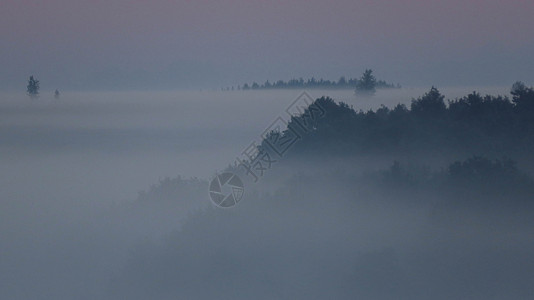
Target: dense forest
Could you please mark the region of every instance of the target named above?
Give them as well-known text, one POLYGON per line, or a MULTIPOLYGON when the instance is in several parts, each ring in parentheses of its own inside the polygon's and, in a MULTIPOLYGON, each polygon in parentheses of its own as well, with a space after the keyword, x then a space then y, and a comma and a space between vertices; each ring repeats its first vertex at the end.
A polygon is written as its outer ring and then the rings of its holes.
MULTIPOLYGON (((485 153, 510 155, 530 149, 534 146, 534 90, 521 83, 515 83, 511 91, 512 98, 488 95, 483 96, 476 92, 461 98, 445 102, 445 97, 434 87, 421 97, 412 100, 410 107, 400 104, 392 108, 383 106, 375 111, 358 111, 344 102, 336 103, 332 98, 324 97, 319 99, 309 108, 320 107, 324 110, 324 116, 316 109, 308 109, 301 115, 292 117, 285 132, 272 132, 273 135, 292 135, 296 132, 300 138, 288 155, 298 155, 313 153, 320 155, 353 155, 359 153, 379 153, 397 155, 405 153, 440 152, 449 151, 467 154, 485 153)), ((264 141, 262 149, 268 151, 268 144, 264 141)))

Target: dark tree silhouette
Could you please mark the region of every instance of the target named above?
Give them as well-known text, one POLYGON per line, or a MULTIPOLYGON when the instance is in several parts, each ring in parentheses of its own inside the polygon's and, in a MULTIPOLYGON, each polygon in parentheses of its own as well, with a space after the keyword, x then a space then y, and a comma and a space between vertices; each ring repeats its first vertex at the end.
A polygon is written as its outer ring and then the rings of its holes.
POLYGON ((517 124, 520 131, 534 135, 534 87, 528 87, 521 82, 516 82, 512 87, 511 92, 512 96, 512 101, 515 105, 514 108, 519 118, 517 124))
POLYGON ((359 81, 356 87, 356 93, 363 93, 374 94, 376 90, 376 84, 377 82, 375 76, 371 73, 374 72, 370 69, 366 69, 359 81))
POLYGON ((446 112, 447 109, 444 100, 444 96, 439 92, 437 88, 432 87, 430 91, 426 93, 421 97, 417 99, 412 100, 411 107, 412 112, 416 115, 421 116, 434 117, 442 115, 446 112))
POLYGON ((534 87, 528 87, 522 82, 519 81, 514 83, 511 89, 510 93, 512 94, 514 103, 518 108, 518 109, 530 112, 534 111, 534 87))
POLYGON ((29 81, 28 79, 27 91, 28 95, 33 98, 33 97, 37 97, 39 93, 39 87, 40 89, 39 83, 40 82, 33 77, 35 76, 30 76, 29 81))

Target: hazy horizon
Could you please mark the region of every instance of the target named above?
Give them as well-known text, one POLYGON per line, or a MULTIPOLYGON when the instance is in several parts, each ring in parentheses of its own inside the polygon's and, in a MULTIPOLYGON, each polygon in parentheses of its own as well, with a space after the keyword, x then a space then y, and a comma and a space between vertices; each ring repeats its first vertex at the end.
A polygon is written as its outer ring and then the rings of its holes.
POLYGON ((517 80, 528 82, 534 77, 534 39, 529 38, 534 22, 530 16, 534 8, 534 3, 529 1, 394 1, 308 1, 274 2, 235 0, 217 1, 153 1, 146 3, 139 1, 90 2, 85 3, 59 0, 45 2, 4 0, 0 10, 0 90, 23 91, 28 77, 33 74, 40 80, 43 90, 117 90, 200 89, 214 89, 256 81, 314 77, 335 80, 341 76, 359 77, 365 68, 372 68, 380 79, 406 86, 509 85, 517 80))

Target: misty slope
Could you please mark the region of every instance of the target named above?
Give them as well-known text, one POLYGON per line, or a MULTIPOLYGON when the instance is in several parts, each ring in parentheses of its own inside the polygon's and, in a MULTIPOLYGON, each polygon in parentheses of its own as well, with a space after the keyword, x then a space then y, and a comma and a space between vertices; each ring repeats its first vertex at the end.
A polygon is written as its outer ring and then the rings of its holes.
POLYGON ((272 193, 250 195, 236 207, 228 210, 210 209, 191 215, 180 230, 168 235, 163 241, 139 246, 125 270, 109 287, 113 297, 171 299, 178 296, 187 298, 260 299, 352 299, 356 297, 367 299, 446 299, 454 298, 499 299, 511 295, 524 300, 533 292, 531 283, 534 266, 530 250, 534 244, 532 229, 534 183, 515 168, 494 162, 474 158, 462 163, 453 164, 446 170, 430 174, 395 164, 388 170, 359 175, 349 172, 323 173, 295 176, 272 193), (480 166, 494 171, 467 178, 463 174, 480 170, 480 166), (502 181, 501 185, 491 184, 502 181))
MULTIPOLYGON (((532 159, 528 146, 532 144, 532 90, 514 96, 513 101, 498 97, 472 95, 445 104, 438 90, 432 89, 429 93, 414 101, 410 110, 399 106, 392 110, 383 108, 376 112, 357 112, 328 98, 317 99, 325 111, 324 117, 310 123, 300 142, 258 183, 247 182, 245 199, 231 210, 211 208, 189 215, 181 228, 158 242, 149 242, 137 247, 126 267, 109 285, 110 298, 148 299, 208 298, 237 299, 499 299, 528 299, 533 292, 534 257, 530 250, 534 245, 534 182, 523 170, 523 165, 506 158, 494 160, 472 155, 481 154, 489 157, 516 156, 525 162, 532 159), (443 160, 434 157, 438 152, 443 160), (409 163, 401 162, 409 156, 409 163), (462 160, 451 159, 462 155, 462 160)), ((153 206, 166 211, 175 205, 166 205, 186 182, 179 179, 162 184, 140 198, 137 205, 141 211, 153 206)), ((188 187, 187 197, 203 201, 208 196, 202 190, 188 187)))

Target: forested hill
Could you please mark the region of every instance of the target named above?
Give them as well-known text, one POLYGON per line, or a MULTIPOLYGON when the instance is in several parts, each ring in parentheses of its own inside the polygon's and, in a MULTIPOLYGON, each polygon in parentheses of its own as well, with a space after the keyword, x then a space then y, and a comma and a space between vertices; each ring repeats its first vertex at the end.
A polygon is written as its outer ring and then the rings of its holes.
POLYGON ((281 133, 272 131, 259 148, 269 152, 269 140, 299 137, 288 155, 316 154, 347 155, 362 153, 400 154, 405 153, 453 151, 469 155, 486 153, 508 155, 520 152, 530 152, 534 145, 534 89, 521 83, 515 83, 511 91, 512 98, 500 96, 483 96, 475 92, 459 99, 445 101, 444 97, 437 88, 433 87, 421 97, 412 100, 410 107, 400 104, 392 108, 383 106, 375 111, 359 111, 343 102, 337 103, 329 97, 318 98, 302 115, 293 117, 290 121, 286 130, 281 133))

